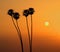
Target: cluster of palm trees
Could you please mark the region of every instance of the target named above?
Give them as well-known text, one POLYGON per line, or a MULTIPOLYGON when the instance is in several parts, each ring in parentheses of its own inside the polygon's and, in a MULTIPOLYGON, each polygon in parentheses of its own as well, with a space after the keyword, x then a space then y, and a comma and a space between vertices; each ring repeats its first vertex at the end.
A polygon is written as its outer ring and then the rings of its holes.
MULTIPOLYGON (((33 25, 32 27, 33 23, 32 22, 32 16, 34 13, 34 8, 28 8, 30 9, 25 9, 23 12, 23 16, 27 17, 26 18, 26 21, 28 33, 29 41, 30 52, 32 52, 32 34, 33 36, 32 32, 33 28, 32 30, 33 25), (30 34, 28 24, 28 17, 27 19, 28 15, 31 15, 31 37, 30 34)), ((8 16, 9 14, 12 18, 13 23, 18 33, 19 38, 20 40, 22 52, 24 52, 23 45, 23 43, 21 33, 20 29, 18 25, 18 20, 20 16, 21 15, 17 12, 13 12, 15 11, 13 9, 9 9, 8 12, 8 16), (14 21, 15 19, 16 23, 14 21)))

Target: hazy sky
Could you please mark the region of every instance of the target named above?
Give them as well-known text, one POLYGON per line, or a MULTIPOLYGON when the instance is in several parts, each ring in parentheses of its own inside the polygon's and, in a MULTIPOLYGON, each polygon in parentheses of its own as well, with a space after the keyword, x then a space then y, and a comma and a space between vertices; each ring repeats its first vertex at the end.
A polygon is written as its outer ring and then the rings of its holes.
MULTIPOLYGON (((0 0, 0 52, 19 52, 20 51, 19 40, 16 30, 12 22, 11 18, 7 13, 7 12, 9 9, 13 9, 14 11, 19 12, 20 16, 21 14, 19 21, 18 19, 20 29, 21 29, 22 36, 23 38, 25 51, 28 52, 29 50, 28 45, 27 41, 28 43, 28 38, 26 24, 26 20, 24 16, 23 15, 23 10, 25 9, 29 9, 27 8, 33 7, 35 11, 35 13, 33 15, 33 52, 38 52, 42 51, 40 52, 49 51, 47 52, 51 51, 52 52, 52 49, 54 51, 55 49, 56 52, 59 51, 60 45, 60 0, 0 0), (46 21, 50 24, 47 26, 46 27, 44 23, 46 22, 46 21)), ((30 28, 30 16, 28 16, 29 26, 30 28)))

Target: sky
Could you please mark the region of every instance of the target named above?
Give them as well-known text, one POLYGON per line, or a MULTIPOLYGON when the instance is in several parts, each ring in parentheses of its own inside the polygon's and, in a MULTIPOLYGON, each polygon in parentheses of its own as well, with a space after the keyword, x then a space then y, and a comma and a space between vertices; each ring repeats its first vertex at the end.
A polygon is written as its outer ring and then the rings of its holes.
MULTIPOLYGON (((21 30, 23 40, 24 44, 24 48, 25 52, 29 52, 29 48, 28 37, 27 33, 26 20, 25 16, 23 16, 23 12, 26 8, 27 9, 31 7, 34 8, 35 12, 32 17, 33 18, 33 52, 60 52, 60 48, 59 50, 60 46, 60 0, 0 0, 0 52, 20 52, 21 50, 19 36, 18 38, 17 32, 12 22, 12 19, 11 18, 7 13, 9 9, 13 9, 15 12, 19 12, 20 16, 20 19, 18 19, 18 23, 21 30), (47 27, 45 23, 48 22, 49 24, 47 27)), ((31 22, 30 24, 31 20, 31 18, 29 15, 28 18, 29 28, 30 30, 30 26, 31 22)))

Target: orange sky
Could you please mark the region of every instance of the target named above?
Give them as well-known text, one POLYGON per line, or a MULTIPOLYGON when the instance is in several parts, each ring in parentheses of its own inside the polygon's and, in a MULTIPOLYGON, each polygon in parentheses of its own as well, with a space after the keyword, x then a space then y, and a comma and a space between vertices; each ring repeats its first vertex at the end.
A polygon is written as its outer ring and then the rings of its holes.
MULTIPOLYGON (((4 51, 8 52, 7 51, 6 51, 8 47, 8 51, 9 52, 10 48, 11 50, 11 52, 15 50, 16 50, 16 52, 19 50, 19 43, 18 36, 16 30, 13 25, 11 18, 8 14, 7 16, 7 12, 10 8, 15 9, 13 10, 19 12, 20 16, 21 14, 19 21, 18 19, 19 23, 19 27, 21 28, 21 32, 23 37, 23 39, 25 43, 24 45, 26 46, 24 47, 29 47, 26 45, 25 44, 27 44, 27 38, 28 38, 27 34, 26 23, 25 18, 22 14, 24 9, 28 9, 29 7, 33 7, 35 9, 35 13, 33 15, 33 37, 34 35, 33 39, 33 43, 34 43, 33 47, 36 47, 32 49, 35 50, 33 49, 39 50, 38 52, 40 52, 40 51, 41 50, 37 48, 40 48, 43 50, 44 50, 44 46, 45 47, 51 45, 52 48, 52 44, 54 48, 55 44, 58 48, 60 45, 59 46, 60 40, 60 0, 1 0, 0 3, 0 42, 1 40, 0 48, 3 49, 4 49, 7 44, 6 50, 4 51), (44 24, 45 21, 48 21, 50 23, 48 27, 47 28, 44 24), (44 44, 41 43, 45 43, 46 44, 44 44), (42 45, 41 45, 39 44, 43 44, 42 45), (42 48, 40 47, 43 47, 43 49, 42 48), (9 46, 10 44, 11 46, 9 46), (11 48, 12 46, 13 48, 11 48), (36 42, 38 43, 35 43, 36 42), (3 45, 5 46, 2 46, 3 45)), ((28 16, 29 24, 30 27, 30 16, 28 16)), ((29 52, 27 50, 26 48, 26 52, 29 52)), ((36 52, 38 51, 33 51, 36 52)))

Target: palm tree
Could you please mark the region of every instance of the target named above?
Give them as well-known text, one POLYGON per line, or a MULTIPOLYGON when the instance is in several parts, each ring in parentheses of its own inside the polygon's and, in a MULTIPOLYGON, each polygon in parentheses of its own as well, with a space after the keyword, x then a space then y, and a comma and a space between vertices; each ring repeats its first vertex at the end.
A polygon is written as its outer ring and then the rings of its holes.
POLYGON ((18 35, 20 39, 21 44, 22 52, 24 52, 23 48, 23 44, 22 39, 21 32, 19 28, 17 20, 18 20, 20 15, 18 15, 20 14, 16 12, 14 13, 12 9, 9 9, 8 12, 8 16, 9 14, 12 18, 13 23, 18 33, 18 35), (17 21, 16 22, 17 26, 16 26, 14 21, 13 18, 17 21))
MULTIPOLYGON (((26 18, 26 21, 28 33, 29 41, 29 48, 30 46, 30 34, 28 24, 28 20, 27 15, 28 17, 29 13, 28 9, 27 9, 23 11, 23 16, 27 17, 26 18)), ((31 52, 31 50, 29 51, 31 52)))
POLYGON ((20 39, 21 43, 22 52, 24 52, 23 45, 23 43, 21 33, 20 29, 18 25, 18 21, 16 20, 18 20, 20 15, 19 14, 18 12, 15 12, 13 16, 16 21, 17 26, 19 33, 18 35, 20 39))
POLYGON ((18 33, 18 30, 13 19, 14 10, 13 9, 9 9, 8 12, 8 16, 9 14, 12 18, 13 23, 18 33))
POLYGON ((31 15, 31 39, 30 46, 31 52, 32 52, 32 37, 33 39, 32 35, 33 37, 33 31, 32 33, 33 28, 32 30, 33 25, 32 20, 32 16, 34 13, 34 8, 29 8, 29 15, 31 15))

